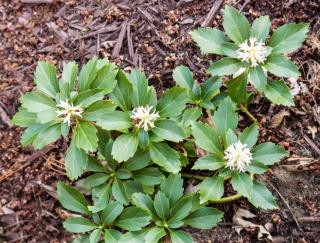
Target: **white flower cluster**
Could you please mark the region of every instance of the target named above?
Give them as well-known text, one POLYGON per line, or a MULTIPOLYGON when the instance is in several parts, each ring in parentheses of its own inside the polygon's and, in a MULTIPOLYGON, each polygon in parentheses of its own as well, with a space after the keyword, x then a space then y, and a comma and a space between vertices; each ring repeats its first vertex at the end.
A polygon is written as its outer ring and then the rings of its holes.
POLYGON ((233 170, 237 170, 241 172, 244 172, 247 165, 248 166, 251 162, 252 158, 252 154, 246 144, 242 144, 239 140, 238 142, 232 144, 228 146, 226 150, 224 152, 225 156, 224 157, 227 161, 227 162, 226 166, 231 169, 233 170))
POLYGON ((68 102, 68 98, 66 101, 60 101, 60 104, 57 104, 58 109, 56 110, 57 116, 55 117, 62 117, 64 118, 63 122, 66 123, 68 123, 68 126, 70 126, 72 116, 75 116, 82 117, 81 114, 83 113, 83 109, 79 106, 73 106, 73 104, 68 102))
POLYGON ((250 63, 252 67, 255 67, 262 63, 266 60, 267 50, 264 43, 262 41, 258 41, 256 37, 251 37, 247 40, 238 46, 240 47, 237 52, 238 56, 238 58, 242 60, 242 61, 246 61, 250 63))
POLYGON ((153 106, 146 105, 145 107, 141 106, 134 108, 132 112, 132 115, 130 116, 135 122, 136 127, 141 128, 142 128, 146 131, 150 130, 149 129, 154 127, 154 123, 159 117, 159 116, 158 112, 154 111, 152 113, 153 106))

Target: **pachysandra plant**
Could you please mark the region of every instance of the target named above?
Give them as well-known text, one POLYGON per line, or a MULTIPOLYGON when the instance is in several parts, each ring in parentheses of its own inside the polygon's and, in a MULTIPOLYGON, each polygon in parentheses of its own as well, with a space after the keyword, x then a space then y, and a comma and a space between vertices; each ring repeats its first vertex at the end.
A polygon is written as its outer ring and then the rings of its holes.
POLYGON ((294 105, 293 98, 288 87, 283 80, 277 80, 267 79, 269 73, 282 78, 297 77, 301 74, 298 69, 286 56, 289 53, 294 51, 300 47, 308 31, 309 24, 303 23, 292 23, 283 25, 274 31, 270 38, 269 35, 271 22, 268 16, 262 16, 255 20, 251 27, 245 16, 232 7, 226 6, 224 10, 223 23, 225 33, 215 28, 199 28, 191 32, 191 36, 203 52, 225 56, 220 60, 210 65, 208 69, 208 73, 220 76, 231 75, 234 77, 227 82, 228 92, 229 96, 236 102, 240 104, 246 104, 250 97, 246 91, 248 82, 254 86, 259 92, 264 94, 272 103, 290 106, 294 105))
POLYGON ((35 74, 36 90, 21 96, 21 107, 13 119, 15 124, 26 128, 21 140, 23 145, 33 145, 36 150, 56 141, 62 136, 69 145, 65 159, 66 174, 72 180, 82 177, 74 187, 58 182, 58 198, 64 208, 73 212, 63 225, 68 231, 82 234, 73 241, 95 243, 103 241, 108 243, 145 242, 149 243, 165 241, 190 243, 194 240, 183 230, 183 226, 204 229, 212 228, 222 219, 223 213, 211 206, 211 204, 229 202, 245 196, 256 208, 273 209, 277 207, 274 199, 267 187, 257 180, 257 176, 267 171, 268 167, 280 161, 287 153, 283 148, 270 142, 258 143, 259 127, 254 117, 246 110, 255 123, 241 131, 237 129, 238 123, 237 105, 246 106, 251 101, 246 89, 247 80, 275 104, 292 105, 293 101, 288 88, 283 81, 267 81, 267 72, 283 77, 298 76, 298 70, 284 55, 298 48, 304 39, 308 24, 291 24, 282 26, 268 39, 270 20, 265 15, 256 20, 251 27, 244 16, 231 7, 226 7, 223 23, 227 36, 217 29, 201 28, 192 32, 193 38, 204 52, 228 56, 211 65, 208 72, 214 75, 202 84, 196 81, 187 67, 179 65, 173 72, 173 78, 177 84, 158 96, 154 87, 149 86, 145 74, 138 70, 133 70, 128 74, 106 60, 93 58, 78 72, 78 67, 73 61, 66 64, 59 80, 53 65, 39 61, 35 74), (199 180, 198 191, 191 193, 184 189, 183 177, 199 180), (227 82, 228 92, 223 91, 221 79, 222 75, 234 75, 233 79, 227 82), (231 184, 233 190, 225 190, 227 182, 231 184), (207 176, 201 175, 202 171, 206 171, 207 176))
POLYGON ((110 99, 121 109, 108 114, 96 120, 96 124, 107 130, 121 132, 122 134, 116 138, 113 144, 111 153, 114 159, 120 162, 126 161, 134 155, 138 148, 149 151, 152 161, 162 167, 168 172, 177 173, 181 170, 180 156, 179 153, 170 147, 167 142, 168 141, 175 143, 181 142, 186 136, 185 130, 185 126, 175 118, 182 115, 182 112, 185 108, 188 98, 186 90, 180 87, 174 87, 165 91, 158 101, 154 87, 148 86, 148 82, 145 76, 141 71, 133 70, 129 75, 121 74, 114 90, 110 95, 110 99))
POLYGON ((213 126, 200 122, 192 123, 192 134, 198 147, 207 152, 207 155, 200 157, 194 164, 192 170, 200 170, 213 171, 214 176, 209 177, 205 177, 199 186, 200 198, 201 203, 209 201, 213 202, 220 201, 224 193, 224 182, 230 180, 233 189, 240 194, 223 198, 224 201, 228 201, 228 198, 234 199, 234 197, 244 196, 256 207, 267 209, 273 209, 277 207, 271 193, 263 184, 254 181, 254 174, 261 174, 267 171, 269 166, 279 162, 283 157, 287 156, 287 152, 281 147, 270 142, 263 143, 256 145, 259 132, 258 127, 255 123, 245 129, 237 136, 235 132, 238 124, 238 116, 235 109, 237 105, 228 97, 221 102, 219 107, 213 117, 213 126))
POLYGON ((77 77, 78 71, 78 67, 74 62, 70 62, 65 65, 59 83, 58 81, 55 67, 49 63, 43 62, 39 62, 35 74, 36 90, 25 94, 20 99, 22 106, 13 119, 14 124, 27 128, 21 138, 21 143, 25 146, 31 144, 38 150, 57 140, 62 136, 66 138, 72 130, 72 139, 66 155, 65 163, 68 175, 72 180, 81 175, 87 164, 87 152, 96 152, 98 145, 97 128, 91 123, 96 117, 115 110, 116 105, 109 100, 103 100, 104 96, 112 91, 116 84, 116 77, 118 72, 118 68, 104 59, 98 60, 94 58, 87 63, 82 69, 77 77))

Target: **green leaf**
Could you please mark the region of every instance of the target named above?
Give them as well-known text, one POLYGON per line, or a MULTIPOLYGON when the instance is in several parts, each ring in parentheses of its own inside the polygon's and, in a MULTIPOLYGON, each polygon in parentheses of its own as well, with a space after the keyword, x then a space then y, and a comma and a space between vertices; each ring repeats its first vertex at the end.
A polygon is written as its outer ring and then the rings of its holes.
POLYGON ((136 207, 129 207, 124 209, 122 213, 117 219, 115 223, 115 225, 126 230, 131 231, 136 231, 149 224, 151 217, 148 212, 145 211, 136 207))
POLYGON ((250 69, 250 71, 248 77, 249 82, 260 92, 262 92, 266 89, 265 88, 267 82, 267 78, 266 74, 261 66, 257 66, 257 67, 250 69))
POLYGON ((130 128, 132 126, 132 122, 127 112, 115 111, 116 112, 109 113, 102 115, 98 118, 96 124, 107 130, 117 130, 119 131, 130 128))
POLYGON ((216 200, 221 198, 224 192, 224 178, 219 176, 214 176, 216 177, 209 177, 205 179, 201 182, 199 186, 200 198, 200 203, 202 204, 208 201, 212 200, 216 200))
POLYGON ((289 24, 283 25, 276 30, 271 37, 269 42, 269 46, 273 47, 272 53, 275 54, 284 54, 289 53, 299 48, 304 40, 308 31, 309 25, 310 24, 302 23, 291 23, 289 24))
POLYGON ((35 149, 40 149, 46 146, 51 143, 56 141, 61 135, 61 133, 60 124, 55 124, 51 125, 42 129, 43 130, 38 131, 38 134, 33 141, 33 145, 35 149))
POLYGON ((133 178, 137 181, 144 185, 148 185, 150 186, 160 184, 163 178, 163 174, 161 172, 158 168, 148 167, 150 168, 145 168, 134 172, 133 178))
POLYGON ((60 96, 61 99, 64 100, 68 99, 70 95, 70 94, 74 89, 75 80, 77 79, 78 69, 78 65, 73 61, 67 63, 63 66, 63 70, 61 78, 59 82, 60 96))
POLYGON ((112 194, 115 199, 125 205, 128 205, 129 201, 128 200, 128 195, 126 191, 125 187, 122 181, 117 178, 116 177, 112 186, 112 194))
POLYGON ((253 187, 252 196, 249 200, 255 207, 265 209, 276 209, 278 208, 274 198, 272 194, 268 189, 266 186, 261 183, 257 182, 254 182, 253 187))
POLYGON ((29 112, 23 108, 20 108, 19 110, 14 116, 12 120, 13 124, 16 125, 23 127, 28 127, 36 123, 36 119, 37 117, 35 113, 29 112))
POLYGON ((58 182, 57 186, 57 190, 58 198, 63 207, 71 211, 86 214, 90 214, 90 212, 88 209, 88 203, 82 193, 81 193, 75 189, 67 185, 62 182, 58 182))
POLYGON ((149 145, 150 154, 152 161, 157 164, 164 168, 167 171, 175 174, 179 172, 181 168, 181 165, 179 160, 179 156, 176 151, 170 148, 167 144, 163 143, 154 143, 149 145))
POLYGON ((221 48, 223 53, 223 55, 228 56, 226 57, 234 58, 238 59, 238 52, 237 52, 239 48, 239 45, 236 44, 231 42, 226 42, 224 43, 223 43, 221 48))
POLYGON ((241 68, 244 67, 243 63, 239 60, 234 58, 226 57, 225 57, 214 63, 210 65, 210 66, 207 71, 209 73, 212 75, 222 76, 227 75, 231 75, 233 74, 241 68))
POLYGON ((191 89, 193 88, 194 82, 192 75, 192 73, 188 67, 184 66, 179 66, 175 68, 173 72, 173 78, 178 85, 184 88, 191 89))
POLYGON ((74 102, 75 105, 83 107, 87 107, 96 102, 102 100, 104 96, 104 92, 102 90, 98 89, 93 89, 95 90, 87 90, 79 94, 76 98, 74 102))
POLYGON ((190 126, 192 122, 196 122, 199 117, 200 117, 202 113, 200 109, 197 107, 192 107, 194 108, 186 109, 183 113, 182 119, 181 123, 186 126, 190 126))
POLYGON ((56 103, 49 97, 45 94, 41 92, 37 91, 33 91, 35 92, 29 92, 21 96, 20 100, 23 108, 30 112, 37 113, 43 112, 49 110, 55 110, 56 108, 56 103))
POLYGON ((133 89, 132 102, 134 107, 143 106, 147 104, 144 104, 145 95, 146 95, 148 87, 148 81, 144 73, 138 70, 133 69, 131 72, 127 77, 130 82, 131 82, 133 89))
POLYGON ((93 58, 87 63, 83 66, 79 74, 78 85, 78 92, 81 93, 89 89, 91 84, 95 78, 97 74, 97 70, 96 68, 97 62, 97 58, 93 58))
POLYGON ((171 241, 175 243, 193 243, 192 237, 188 234, 182 231, 178 230, 169 230, 170 234, 171 241))
POLYGON ((199 28, 190 32, 192 38, 197 44, 203 52, 217 54, 223 54, 221 51, 221 44, 227 41, 227 40, 223 32, 215 28, 199 28))
POLYGON ((98 144, 97 130, 94 125, 88 122, 78 122, 76 126, 74 138, 76 147, 82 149, 87 152, 93 152, 97 150, 98 144))
POLYGON ((96 102, 87 107, 82 115, 83 119, 85 119, 91 121, 95 121, 109 115, 109 113, 114 112, 116 105, 110 100, 100 100, 96 102))
POLYGON ((22 146, 26 146, 32 144, 35 139, 38 135, 40 131, 44 129, 44 128, 48 126, 48 124, 35 124, 33 125, 32 125, 25 130, 21 137, 21 142, 22 146))
POLYGON ((116 243, 146 243, 144 239, 145 232, 143 229, 142 231, 134 232, 128 232, 122 235, 118 242, 116 243))
POLYGON ((230 129, 228 129, 223 138, 224 146, 225 148, 232 144, 237 142, 238 140, 238 139, 235 133, 230 129))
POLYGON ((250 26, 248 21, 245 16, 238 11, 234 8, 230 6, 226 5, 224 12, 223 25, 225 31, 228 36, 236 43, 242 43, 249 38, 250 32, 250 26))
POLYGON ((262 163, 261 162, 253 161, 248 165, 250 166, 247 166, 246 171, 256 174, 261 174, 265 173, 268 169, 268 167, 262 163))
POLYGON ((186 224, 192 227, 200 229, 210 229, 217 225, 222 219, 224 213, 214 208, 205 207, 207 208, 202 208, 195 211, 182 221, 186 224))
POLYGON ((235 104, 229 97, 225 97, 222 101, 219 106, 218 110, 214 113, 213 119, 214 123, 218 130, 221 135, 223 136, 228 129, 235 130, 237 126, 238 122, 238 118, 235 108, 236 110, 235 104))
POLYGON ((155 208, 154 210, 153 202, 150 196, 139 192, 140 193, 136 193, 132 194, 132 200, 133 204, 139 208, 140 208, 147 211, 151 214, 156 215, 155 208))
POLYGON ((192 124, 192 134, 195 139, 197 146, 207 151, 217 155, 223 155, 222 149, 220 144, 218 135, 214 128, 211 127, 207 124, 201 122, 197 122, 192 124))
POLYGON ((65 159, 65 167, 67 175, 69 179, 74 180, 76 179, 83 174, 88 162, 88 158, 87 154, 83 150, 76 147, 75 144, 74 140, 72 140, 67 151, 65 159))
POLYGON ((111 229, 105 229, 104 237, 104 241, 107 243, 118 243, 120 239, 121 235, 122 234, 118 231, 111 229))
POLYGON ((184 197, 179 200, 172 208, 171 210, 170 219, 169 223, 181 221, 183 219, 188 216, 192 208, 192 196, 187 196, 189 197, 184 197))
POLYGON ((146 151, 138 151, 134 156, 123 164, 122 168, 126 169, 132 172, 135 171, 140 170, 148 166, 151 161, 150 154, 146 151))
POLYGON ((207 155, 202 157, 197 160, 192 168, 194 170, 207 170, 214 171, 225 166, 225 162, 223 158, 218 156, 212 155, 207 155))
POLYGON ((137 137, 136 135, 132 133, 127 133, 129 134, 123 134, 118 137, 117 138, 113 144, 111 153, 114 159, 118 161, 119 162, 125 161, 132 157, 135 153, 138 147, 139 142, 137 137))
POLYGON ((232 176, 231 182, 233 189, 244 196, 244 197, 249 198, 252 196, 252 192, 253 182, 251 178, 248 174, 244 173, 237 173, 232 176))
POLYGON ((167 90, 162 96, 159 101, 157 109, 159 113, 162 118, 167 117, 174 117, 180 115, 185 106, 188 99, 188 94, 185 88, 179 87, 174 87, 172 88, 167 90))
POLYGON ((95 243, 99 242, 102 232, 102 229, 95 229, 90 235, 89 241, 91 242, 89 243, 95 243))
POLYGON ((170 207, 169 200, 163 192, 159 191, 158 192, 155 196, 154 203, 154 207, 157 214, 161 219, 165 220, 168 218, 170 210, 170 207))
POLYGON ((112 202, 107 205, 107 207, 103 210, 102 215, 102 219, 104 224, 107 225, 111 225, 114 221, 122 212, 124 208, 121 203, 117 202, 112 202))
POLYGON ((155 126, 156 127, 152 128, 152 132, 157 136, 162 139, 175 142, 179 142, 183 140, 185 138, 185 134, 184 131, 179 124, 179 123, 173 120, 169 120, 167 119, 165 120, 160 120, 155 122, 155 126))
POLYGON ((147 233, 144 238, 146 243, 154 243, 159 242, 160 239, 166 235, 166 233, 164 229, 165 228, 158 227, 154 227, 150 229, 149 229, 147 233))
POLYGON ((176 174, 171 174, 164 180, 163 180, 160 186, 161 191, 164 193, 169 200, 171 205, 172 205, 176 202, 182 197, 184 189, 183 186, 183 179, 182 179, 180 174, 174 175, 176 174))
POLYGON ((271 102, 278 105, 293 106, 294 106, 293 96, 290 91, 290 90, 286 84, 281 80, 275 80, 277 81, 272 80, 268 80, 264 94, 271 102))
POLYGON ((109 200, 111 196, 111 188, 109 184, 93 188, 92 190, 92 194, 94 202, 94 205, 92 206, 88 206, 88 208, 92 213, 96 213, 101 211, 105 209, 108 204, 109 200))
POLYGON ((229 96, 231 97, 233 101, 237 102, 238 104, 245 103, 247 99, 247 91, 246 93, 247 87, 247 73, 245 72, 233 79, 228 81, 227 84, 229 96))
POLYGON ((256 143, 258 139, 259 132, 259 128, 258 127, 255 123, 250 126, 244 129, 244 131, 240 134, 239 138, 242 144, 246 144, 249 148, 252 148, 256 143))
POLYGON ((267 60, 266 64, 264 66, 268 71, 277 76, 282 77, 288 77, 286 78, 292 77, 296 77, 300 76, 300 73, 297 67, 289 60, 285 57, 280 55, 275 55, 277 56, 270 56, 267 60))
POLYGON ((40 90, 41 91, 53 98, 55 98, 57 93, 59 90, 56 74, 56 69, 54 65, 47 63, 49 62, 39 61, 35 73, 35 82, 39 91, 40 90))
POLYGON ((104 60, 98 60, 97 63, 97 70, 98 68, 97 74, 90 87, 91 89, 100 88, 98 89, 103 89, 105 94, 112 92, 117 83, 116 77, 118 72, 118 70, 117 66, 103 59, 104 60))
POLYGON ((83 233, 91 231, 99 227, 90 221, 82 217, 69 217, 68 219, 64 221, 63 226, 66 229, 71 232, 76 233, 83 233))
POLYGON ((118 169, 115 175, 120 179, 128 179, 132 177, 132 173, 128 170, 123 168, 119 169, 118 169))
POLYGON ((146 105, 148 104, 149 106, 156 107, 157 105, 157 94, 155 88, 152 86, 148 86, 148 90, 146 94, 144 95, 144 99, 143 104, 146 105))
POLYGON ((90 189, 94 187, 98 186, 106 182, 110 177, 108 174, 104 173, 96 173, 87 177, 83 180, 83 184, 86 188, 90 189))
POLYGON ((280 161, 283 157, 288 156, 288 154, 286 150, 282 147, 273 143, 269 142, 267 142, 258 145, 253 153, 253 160, 255 160, 261 162, 266 165, 272 165, 280 161))
POLYGON ((201 92, 201 96, 202 100, 208 101, 212 99, 212 98, 218 94, 219 94, 219 89, 221 86, 221 78, 219 77, 213 77, 208 79, 207 79, 202 87, 201 92))
POLYGON ((260 41, 264 42, 267 37, 268 37, 270 28, 271 26, 271 22, 269 18, 269 16, 261 16, 254 21, 252 25, 251 30, 250 36, 253 37, 255 37, 260 41))
POLYGON ((112 101, 113 100, 123 111, 127 111, 131 109, 132 102, 131 102, 133 90, 133 88, 131 83, 128 79, 125 72, 124 73, 121 69, 118 71, 117 78, 117 84, 112 93, 109 95, 112 101))

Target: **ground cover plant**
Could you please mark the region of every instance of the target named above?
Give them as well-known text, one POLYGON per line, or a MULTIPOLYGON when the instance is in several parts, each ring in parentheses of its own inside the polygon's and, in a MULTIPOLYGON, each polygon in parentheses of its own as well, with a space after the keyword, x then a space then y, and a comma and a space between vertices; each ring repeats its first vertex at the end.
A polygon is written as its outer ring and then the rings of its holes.
POLYGON ((203 51, 229 56, 211 65, 208 71, 213 76, 202 84, 197 83, 187 66, 178 66, 173 73, 173 78, 178 84, 158 96, 144 74, 137 69, 127 73, 105 59, 92 59, 78 71, 78 66, 72 61, 65 65, 59 80, 54 66, 45 62, 39 62, 35 74, 36 90, 21 96, 21 108, 12 121, 16 124, 27 128, 22 138, 22 145, 32 144, 38 150, 62 137, 70 143, 64 160, 68 177, 73 180, 83 176, 77 183, 77 189, 61 182, 58 185, 58 196, 63 207, 81 215, 69 217, 63 224, 66 229, 75 233, 84 233, 74 242, 124 242, 130 240, 136 242, 156 242, 163 238, 176 242, 192 242, 192 238, 180 229, 185 225, 202 229, 213 228, 222 218, 223 212, 213 208, 211 204, 228 202, 245 196, 256 208, 273 209, 277 207, 274 198, 265 185, 255 180, 255 175, 266 172, 269 166, 278 162, 288 154, 281 146, 268 142, 258 144, 259 126, 247 109, 252 95, 247 92, 248 81, 275 104, 293 105, 292 96, 284 81, 267 81, 267 71, 282 77, 298 76, 297 68, 282 55, 299 48, 307 31, 307 24, 291 24, 278 28, 268 41, 270 47, 265 47, 263 42, 268 35, 270 24, 268 17, 260 17, 251 28, 243 15, 229 6, 224 11, 224 28, 228 37, 216 29, 199 29, 192 32, 193 37, 203 51), (239 108, 253 120, 253 124, 240 132, 237 127, 239 108), (201 181, 197 192, 184 192, 184 178, 193 178, 201 181), (225 196, 225 183, 230 183, 236 194, 225 196), (227 83, 227 89, 223 88, 221 79, 222 75, 234 75, 227 83), (191 172, 205 170, 207 176, 196 175, 191 172))

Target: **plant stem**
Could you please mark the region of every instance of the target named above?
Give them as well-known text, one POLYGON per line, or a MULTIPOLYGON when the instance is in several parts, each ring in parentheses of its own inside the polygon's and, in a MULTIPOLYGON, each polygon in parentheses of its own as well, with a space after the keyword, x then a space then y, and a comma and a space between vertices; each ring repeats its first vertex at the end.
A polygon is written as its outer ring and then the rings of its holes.
MULTIPOLYGON (((182 177, 187 178, 189 178, 199 180, 203 180, 210 177, 211 176, 203 176, 197 175, 186 173, 181 173, 182 177)), ((225 181, 230 179, 231 177, 232 176, 228 176, 224 177, 224 179, 225 181)))
POLYGON ((240 110, 246 114, 250 119, 256 123, 257 121, 257 120, 248 110, 244 105, 240 104, 240 110))
POLYGON ((225 197, 215 200, 210 200, 210 204, 211 203, 219 204, 229 202, 242 198, 242 194, 238 194, 240 193, 234 195, 226 197, 225 197))
POLYGON ((194 179, 199 180, 203 180, 207 178, 206 176, 195 175, 186 173, 181 173, 182 177, 194 179))

